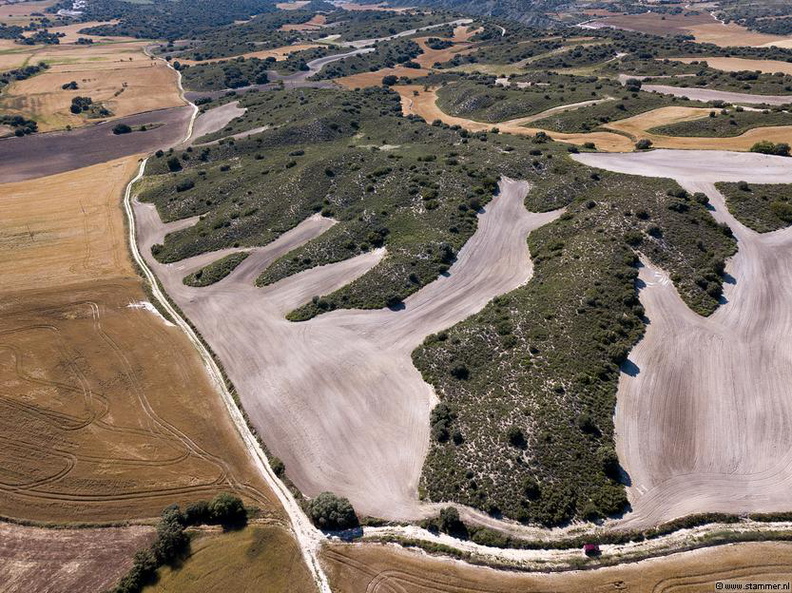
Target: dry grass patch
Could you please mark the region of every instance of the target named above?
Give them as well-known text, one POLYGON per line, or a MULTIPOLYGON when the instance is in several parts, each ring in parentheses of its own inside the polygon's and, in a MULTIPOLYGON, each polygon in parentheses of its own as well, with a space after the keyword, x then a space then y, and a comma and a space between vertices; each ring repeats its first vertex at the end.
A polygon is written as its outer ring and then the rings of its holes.
POLYGON ((131 566, 134 553, 149 544, 154 536, 154 528, 139 526, 120 528, 85 529, 68 529, 54 530, 5 524, 0 524, 0 582, 5 593, 27 593, 34 591, 81 593, 92 593, 109 589, 131 566))
POLYGON ((634 141, 644 138, 650 140, 656 148, 666 148, 709 150, 729 150, 748 151, 757 141, 768 140, 777 143, 781 142, 792 143, 792 126, 758 127, 750 130, 738 136, 724 138, 712 137, 674 137, 655 134, 647 131, 657 127, 705 118, 712 109, 704 108, 674 107, 663 107, 622 120, 606 124, 602 127, 626 134, 634 141))
POLYGON ((14 82, 5 89, 0 100, 0 109, 7 113, 18 114, 35 119, 39 124, 39 130, 43 132, 64 128, 68 125, 77 127, 91 122, 84 116, 70 113, 71 100, 77 96, 89 96, 96 103, 101 103, 113 113, 113 117, 121 117, 141 112, 182 105, 175 82, 176 75, 163 61, 151 59, 142 52, 143 45, 139 43, 124 43, 110 46, 71 46, 43 51, 33 49, 26 56, 33 63, 44 60, 52 63, 51 67, 43 73, 25 80, 14 82), (64 90, 61 86, 72 81, 78 82, 79 90, 64 90))
POLYGON ((232 490, 270 511, 278 508, 274 498, 257 475, 215 390, 209 382, 198 355, 182 332, 142 305, 148 299, 126 253, 125 230, 119 201, 122 188, 136 169, 138 158, 132 157, 32 181, 0 185, 0 273, 5 279, 0 294, 0 435, 0 509, 4 515, 47 521, 105 521, 155 516, 167 504, 207 498, 221 490, 232 490))
MULTIPOLYGON (((750 543, 715 547, 604 569, 558 573, 519 574, 472 566, 454 561, 428 557, 396 548, 377 545, 333 545, 324 552, 324 561, 333 589, 347 593, 382 593, 394 591, 408 591, 412 593, 536 593, 550 591, 557 593, 585 593, 611 591, 667 593, 708 593, 715 590, 715 582, 788 582, 792 576, 792 543, 750 543)), ((581 565, 584 559, 581 551, 581 565)))
POLYGON ((175 568, 165 567, 159 571, 160 580, 157 584, 145 589, 146 593, 202 593, 208 591, 231 591, 240 593, 262 591, 269 593, 306 593, 316 591, 315 585, 303 562, 299 549, 287 530, 280 527, 269 525, 252 525, 241 531, 223 533, 219 530, 201 530, 192 539, 190 556, 182 566, 175 568))
POLYGON ((43 0, 39 1, 14 3, 6 3, 0 4, 0 22, 10 25, 18 25, 23 26, 27 24, 32 20, 29 15, 33 12, 44 12, 46 8, 52 6, 56 0, 43 0))

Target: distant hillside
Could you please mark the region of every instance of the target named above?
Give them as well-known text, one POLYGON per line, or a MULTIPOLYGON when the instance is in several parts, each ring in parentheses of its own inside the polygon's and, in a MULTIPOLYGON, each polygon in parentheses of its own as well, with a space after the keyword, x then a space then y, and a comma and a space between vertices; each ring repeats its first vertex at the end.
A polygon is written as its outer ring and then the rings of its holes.
POLYGON ((484 15, 509 19, 532 25, 549 25, 552 21, 545 15, 559 10, 571 4, 568 0, 391 0, 389 4, 405 6, 413 6, 417 5, 443 9, 449 9, 476 15, 484 15))

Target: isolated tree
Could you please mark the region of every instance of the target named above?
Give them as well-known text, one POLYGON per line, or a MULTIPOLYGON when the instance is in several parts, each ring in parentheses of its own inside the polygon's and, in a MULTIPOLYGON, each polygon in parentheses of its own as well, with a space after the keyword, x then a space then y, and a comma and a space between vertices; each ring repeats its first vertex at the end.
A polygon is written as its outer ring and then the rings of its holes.
POLYGON ((209 518, 211 522, 227 526, 231 526, 244 525, 247 520, 247 512, 242 501, 239 497, 226 493, 220 493, 213 498, 208 504, 209 518))
POLYGON ((398 81, 398 77, 394 75, 388 75, 382 78, 382 85, 385 86, 390 86, 395 85, 398 81))
POLYGON ((646 150, 650 148, 651 148, 652 144, 651 140, 647 139, 641 139, 635 144, 635 148, 639 150, 646 150))
POLYGON ((351 504, 348 499, 338 496, 331 492, 323 492, 309 502, 307 506, 307 511, 309 516, 314 524, 321 529, 330 531, 348 529, 356 527, 360 524, 351 504))

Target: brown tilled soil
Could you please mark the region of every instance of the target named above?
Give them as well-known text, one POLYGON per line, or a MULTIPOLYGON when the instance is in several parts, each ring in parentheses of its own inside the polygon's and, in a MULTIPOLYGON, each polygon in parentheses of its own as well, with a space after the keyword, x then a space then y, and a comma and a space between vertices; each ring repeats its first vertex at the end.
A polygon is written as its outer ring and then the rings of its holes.
POLYGON ((94 593, 109 589, 131 566, 134 553, 148 545, 154 539, 154 528, 139 526, 119 528, 84 529, 64 529, 54 530, 0 523, 0 588, 5 593, 94 593))
POLYGON ((792 579, 792 543, 748 543, 710 548, 609 568, 587 571, 519 574, 472 566, 460 562, 430 557, 390 546, 335 544, 324 550, 324 563, 334 590, 350 593, 602 593, 612 592, 633 593, 710 593, 717 590, 716 583, 789 583, 792 579))
POLYGON ((4 182, 14 182, 67 172, 131 155, 145 153, 177 144, 184 137, 192 112, 192 107, 185 106, 134 115, 111 122, 93 125, 68 132, 54 132, 0 140, 0 179, 4 182), (131 126, 149 125, 149 130, 117 135, 113 134, 112 129, 117 123, 125 123, 131 126))
POLYGON ((53 176, 0 186, 0 318, 0 508, 3 515, 48 521, 105 521, 156 516, 169 503, 212 497, 218 490, 236 491, 271 512, 279 512, 270 492, 256 474, 217 393, 208 380, 199 357, 182 332, 154 313, 128 258, 120 199, 125 184, 137 169, 137 156, 53 176))

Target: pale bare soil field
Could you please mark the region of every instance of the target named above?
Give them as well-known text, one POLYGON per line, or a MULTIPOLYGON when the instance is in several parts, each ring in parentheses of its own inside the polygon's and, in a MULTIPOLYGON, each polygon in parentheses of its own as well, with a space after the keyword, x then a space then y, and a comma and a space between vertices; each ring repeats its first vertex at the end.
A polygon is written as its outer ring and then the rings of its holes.
POLYGON ((640 298, 650 322, 645 336, 629 356, 635 371, 621 376, 615 419, 619 459, 632 480, 627 492, 634 511, 623 522, 628 526, 645 526, 693 513, 715 511, 735 513, 789 510, 789 488, 792 483, 792 410, 787 391, 792 377, 792 350, 789 338, 792 327, 792 268, 788 265, 792 252, 792 229, 759 235, 741 224, 727 211, 723 197, 714 187, 714 182, 746 180, 751 183, 792 183, 792 170, 788 159, 748 153, 655 151, 625 155, 586 154, 574 156, 579 161, 618 172, 677 179, 687 190, 703 192, 710 198, 715 219, 729 225, 738 241, 739 252, 728 262, 723 304, 709 319, 698 316, 685 305, 667 276, 648 262, 642 269, 640 298))
POLYGON ((279 512, 273 496, 256 473, 197 354, 182 332, 156 313, 128 259, 124 224, 119 202, 123 188, 138 166, 137 156, 53 176, 0 185, 0 275, 5 279, 0 290, 0 452, 0 509, 4 515, 46 521, 106 521, 156 516, 166 504, 210 497, 219 491, 235 491, 274 514, 279 512))
POLYGON ((335 544, 324 550, 324 562, 334 588, 345 593, 600 593, 615 591, 627 593, 712 593, 716 583, 788 583, 792 577, 792 543, 750 543, 715 547, 603 569, 557 573, 537 573, 523 574, 470 566, 461 562, 430 557, 390 546, 335 544))
POLYGON ((38 46, 0 56, 0 65, 4 59, 22 59, 27 63, 48 62, 52 66, 42 73, 22 81, 16 81, 5 88, 0 96, 0 108, 6 113, 22 115, 37 120, 41 132, 86 125, 96 121, 88 119, 84 114, 76 115, 70 112, 71 100, 77 96, 89 96, 96 103, 100 103, 112 112, 112 119, 139 113, 183 105, 176 83, 176 73, 161 60, 154 60, 143 53, 144 45, 140 42, 123 42, 106 45, 82 46, 49 46, 45 49, 38 46), (79 90, 64 90, 61 86, 72 81, 78 82, 79 90))
POLYGON ((234 119, 245 114, 247 108, 241 108, 238 101, 234 101, 212 109, 208 110, 197 117, 194 123, 190 137, 184 144, 190 144, 204 136, 213 133, 222 129, 234 119))
POLYGON ((161 148, 167 148, 180 142, 184 136, 193 110, 187 105, 120 118, 112 123, 108 122, 84 127, 68 132, 55 132, 35 134, 19 138, 0 139, 0 178, 5 182, 13 182, 66 172, 130 155, 145 153, 161 148), (125 123, 133 127, 148 125, 149 130, 117 135, 113 134, 112 127, 119 123, 125 123))
POLYGON ((140 249, 170 295, 185 312, 217 354, 238 391, 245 410, 272 452, 284 462, 288 476, 309 497, 327 489, 349 498, 360 513, 384 517, 411 519, 422 515, 416 490, 429 439, 429 411, 437 399, 412 364, 411 352, 429 334, 450 326, 480 310, 489 300, 524 283, 531 276, 532 268, 525 240, 530 231, 554 219, 561 213, 530 214, 522 206, 527 184, 503 180, 500 194, 489 204, 480 219, 478 231, 463 248, 449 273, 407 299, 402 310, 337 311, 303 323, 288 322, 284 315, 316 295, 327 294, 358 277, 387 256, 380 249, 343 262, 309 270, 263 289, 254 287, 254 280, 271 262, 326 230, 333 222, 317 216, 307 220, 266 247, 257 248, 229 277, 209 287, 193 288, 184 285, 181 278, 233 250, 223 250, 168 265, 159 264, 151 255, 151 246, 162 241, 164 234, 193 223, 195 218, 163 225, 153 205, 135 204, 140 249))
POLYGON ((79 529, 62 529, 54 530, 0 523, 0 587, 4 593, 94 593, 108 589, 131 567, 134 553, 148 545, 154 538, 154 528, 144 526, 135 526, 119 528, 79 529))
POLYGON ((730 57, 709 57, 704 58, 682 57, 669 59, 685 63, 705 60, 709 66, 716 69, 729 72, 736 71, 759 71, 765 73, 771 73, 782 72, 786 74, 792 74, 792 63, 776 60, 764 60, 730 57))
POLYGON ((658 85, 651 84, 642 86, 642 90, 681 97, 686 97, 693 100, 704 101, 715 101, 720 100, 728 103, 751 104, 783 105, 792 103, 792 95, 758 95, 701 88, 688 88, 665 85, 658 85))

